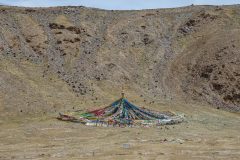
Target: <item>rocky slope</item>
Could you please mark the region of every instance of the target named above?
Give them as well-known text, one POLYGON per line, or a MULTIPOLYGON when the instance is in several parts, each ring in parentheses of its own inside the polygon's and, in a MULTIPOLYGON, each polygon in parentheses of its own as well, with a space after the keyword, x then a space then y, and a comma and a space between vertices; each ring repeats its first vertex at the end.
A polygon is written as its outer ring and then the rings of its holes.
POLYGON ((240 106, 240 6, 225 6, 221 7, 211 6, 196 6, 174 9, 146 10, 138 11, 109 11, 79 7, 37 8, 20 8, 0 6, 0 112, 14 114, 56 111, 63 108, 68 109, 81 106, 104 104, 117 97, 120 93, 119 88, 124 85, 131 100, 137 97, 149 105, 157 101, 168 102, 207 103, 217 108, 239 112, 240 106))

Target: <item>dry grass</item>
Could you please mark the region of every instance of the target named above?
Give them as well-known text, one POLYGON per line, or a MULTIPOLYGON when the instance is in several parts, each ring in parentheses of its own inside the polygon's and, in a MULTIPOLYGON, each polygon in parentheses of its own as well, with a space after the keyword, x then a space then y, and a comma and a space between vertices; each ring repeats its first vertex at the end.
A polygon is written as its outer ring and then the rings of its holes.
MULTIPOLYGON (((189 106, 176 104, 171 108, 176 111, 185 112, 187 116, 187 121, 178 125, 164 126, 157 128, 112 128, 90 127, 75 123, 68 123, 44 116, 20 119, 2 120, 0 124, 1 129, 0 134, 0 157, 3 159, 89 159, 179 159, 202 159, 206 160, 215 159, 228 159, 237 160, 240 155, 240 151, 239 120, 239 114, 228 113, 203 106, 189 106)), ((162 110, 166 107, 160 107, 162 110)))

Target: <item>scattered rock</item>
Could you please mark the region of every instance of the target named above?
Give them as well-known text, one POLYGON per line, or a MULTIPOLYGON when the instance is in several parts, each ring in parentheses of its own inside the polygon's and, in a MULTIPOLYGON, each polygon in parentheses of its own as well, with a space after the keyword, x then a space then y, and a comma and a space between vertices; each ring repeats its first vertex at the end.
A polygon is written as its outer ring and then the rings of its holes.
POLYGON ((65 27, 66 26, 62 25, 55 23, 50 23, 49 25, 50 29, 65 29, 65 27))

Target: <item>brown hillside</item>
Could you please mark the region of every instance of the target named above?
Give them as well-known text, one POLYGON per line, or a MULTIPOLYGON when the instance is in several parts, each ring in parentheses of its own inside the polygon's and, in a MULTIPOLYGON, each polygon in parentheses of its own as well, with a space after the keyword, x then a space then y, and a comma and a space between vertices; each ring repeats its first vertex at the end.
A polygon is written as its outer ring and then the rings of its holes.
POLYGON ((39 8, 19 8, 0 6, 0 109, 1 113, 18 114, 52 111, 58 111, 62 109, 71 109, 75 107, 102 104, 111 101, 119 95, 119 88, 124 84, 131 100, 137 98, 145 104, 152 104, 156 101, 168 102, 207 103, 215 107, 240 112, 240 6, 226 6, 222 7, 206 6, 196 6, 174 9, 131 11, 109 11, 79 7, 39 8))

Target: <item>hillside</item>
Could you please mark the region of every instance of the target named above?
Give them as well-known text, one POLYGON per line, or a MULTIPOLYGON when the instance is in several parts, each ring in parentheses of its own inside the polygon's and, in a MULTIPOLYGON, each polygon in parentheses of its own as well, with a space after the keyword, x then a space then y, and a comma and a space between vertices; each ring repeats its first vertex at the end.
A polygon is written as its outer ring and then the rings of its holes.
POLYGON ((73 109, 106 104, 119 96, 121 87, 123 84, 131 101, 138 100, 138 104, 155 106, 154 103, 182 103, 210 105, 216 108, 236 112, 240 112, 240 6, 225 6, 221 7, 209 6, 195 6, 173 9, 164 9, 133 11, 109 11, 79 7, 35 8, 23 8, 0 6, 0 111, 6 115, 54 112, 73 109))

